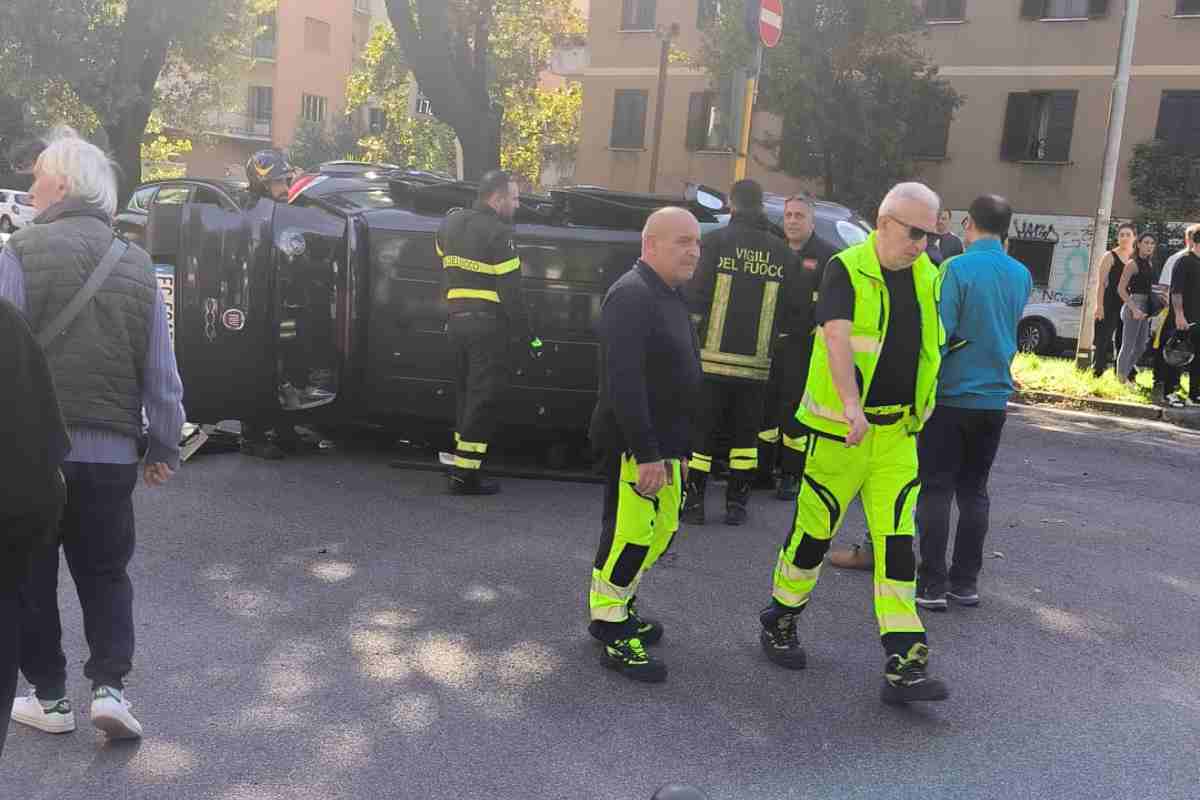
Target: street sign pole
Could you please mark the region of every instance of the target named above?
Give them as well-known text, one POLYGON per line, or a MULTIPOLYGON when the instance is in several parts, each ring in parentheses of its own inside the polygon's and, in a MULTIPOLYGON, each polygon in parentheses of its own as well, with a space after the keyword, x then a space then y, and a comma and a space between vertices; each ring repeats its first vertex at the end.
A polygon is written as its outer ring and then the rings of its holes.
POLYGON ((754 63, 751 69, 746 70, 747 74, 741 130, 739 136, 739 142, 735 160, 734 181, 743 180, 746 176, 751 137, 751 125, 753 108, 760 74, 763 55, 763 47, 760 42, 755 50, 754 63))
POLYGON ((734 167, 734 182, 746 178, 751 143, 752 114, 761 75, 764 49, 777 46, 782 36, 783 20, 783 8, 781 0, 748 0, 745 21, 747 32, 755 41, 755 49, 752 63, 747 70, 746 85, 741 125, 734 167))

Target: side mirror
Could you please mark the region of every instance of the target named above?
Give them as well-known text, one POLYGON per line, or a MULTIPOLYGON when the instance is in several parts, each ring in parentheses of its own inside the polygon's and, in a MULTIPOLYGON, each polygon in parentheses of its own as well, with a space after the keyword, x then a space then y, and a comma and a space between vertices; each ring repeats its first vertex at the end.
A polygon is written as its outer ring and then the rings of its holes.
POLYGON ((719 211, 725 207, 724 197, 718 192, 700 184, 686 184, 684 195, 687 201, 695 203, 708 210, 719 211))

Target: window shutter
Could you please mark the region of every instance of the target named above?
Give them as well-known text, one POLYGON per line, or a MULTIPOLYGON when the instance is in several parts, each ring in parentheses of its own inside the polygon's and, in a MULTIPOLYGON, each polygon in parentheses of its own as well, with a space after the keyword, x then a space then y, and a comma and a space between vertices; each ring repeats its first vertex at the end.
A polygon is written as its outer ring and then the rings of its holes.
POLYGON ((1068 161, 1073 130, 1077 98, 1077 92, 1073 91, 1053 92, 1050 101, 1049 123, 1047 129, 1047 138, 1045 154, 1045 161, 1068 161))
POLYGON ((628 30, 633 28, 634 16, 637 0, 623 0, 622 5, 621 29, 628 30))
POLYGON ((1108 0, 1089 0, 1089 17, 1102 17, 1107 15, 1108 11, 1108 0))
POLYGON ((686 147, 690 152, 702 149, 706 136, 706 121, 707 92, 695 92, 690 94, 686 138, 686 147))
POLYGON ((645 30, 650 30, 655 28, 656 14, 656 0, 638 0, 638 29, 645 30))
POLYGON ((1172 143, 1176 140, 1177 132, 1181 129, 1186 106, 1180 102, 1180 97, 1174 93, 1168 91, 1164 91, 1161 98, 1159 115, 1156 129, 1155 138, 1162 141, 1172 143))
POLYGON ((945 4, 946 8, 945 19, 965 19, 965 0, 948 0, 945 4))
POLYGON ((1001 146, 1001 159, 1011 161, 1018 161, 1028 158, 1028 144, 1032 126, 1033 96, 1028 93, 1009 93, 1001 146))
POLYGON ((1044 16, 1046 3, 1045 0, 1022 0, 1021 7, 1021 17, 1029 19, 1040 19, 1044 16))

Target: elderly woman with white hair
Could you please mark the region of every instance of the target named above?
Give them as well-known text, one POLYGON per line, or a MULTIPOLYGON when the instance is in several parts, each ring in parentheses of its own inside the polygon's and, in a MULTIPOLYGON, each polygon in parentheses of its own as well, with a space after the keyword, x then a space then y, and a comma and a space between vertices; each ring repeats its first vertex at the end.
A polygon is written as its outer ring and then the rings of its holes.
POLYGON ((143 477, 148 486, 163 485, 178 467, 180 434, 183 422, 182 387, 169 337, 166 310, 147 253, 114 237, 111 225, 117 202, 117 182, 112 162, 104 152, 66 128, 53 133, 34 165, 33 201, 39 216, 11 238, 0 255, 0 296, 22 309, 45 352, 72 445, 62 469, 67 485, 67 502, 57 536, 34 554, 29 582, 22 594, 21 670, 34 690, 13 704, 12 720, 49 733, 65 733, 76 727, 66 688, 66 665, 57 600, 57 575, 61 545, 79 597, 90 654, 83 673, 92 681, 91 721, 111 738, 137 738, 142 730, 124 695, 123 680, 131 668, 134 648, 133 591, 127 568, 136 544, 132 495, 138 477, 144 410, 149 428, 143 477))

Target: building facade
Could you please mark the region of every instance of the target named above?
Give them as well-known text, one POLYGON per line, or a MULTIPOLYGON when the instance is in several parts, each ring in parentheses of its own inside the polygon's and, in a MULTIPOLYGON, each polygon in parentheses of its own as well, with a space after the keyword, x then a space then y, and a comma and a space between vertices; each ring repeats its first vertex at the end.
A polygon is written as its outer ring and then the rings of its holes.
MULTIPOLYGON (((1032 269, 1038 295, 1051 299, 1079 296, 1086 282, 1114 72, 1117 59, 1124 2, 1108 0, 917 0, 926 20, 916 39, 965 101, 947 127, 943 147, 927 148, 918 162, 919 177, 937 190, 958 219, 976 195, 991 191, 1008 197, 1016 210, 1009 249, 1032 269)), ((719 0, 617 0, 592 6, 588 66, 584 71, 584 130, 577 180, 636 191, 647 188, 659 49, 656 26, 679 22, 678 47, 693 53, 719 0)), ((1132 219, 1138 211, 1129 190, 1128 165, 1134 146, 1159 137, 1177 143, 1200 140, 1200 64, 1190 43, 1200 34, 1200 0, 1142 0, 1113 216, 1132 219)), ((706 74, 674 67, 669 72, 658 183, 660 191, 678 191, 687 180, 725 187, 732 176, 733 160, 726 141, 704 140, 720 113, 721 91, 705 95, 711 88, 706 74), (716 99, 717 111, 705 106, 716 99)), ((747 171, 770 190, 787 192, 802 182, 771 170, 774 154, 754 152, 747 171)), ((755 114, 755 136, 770 130, 771 118, 755 114)))

